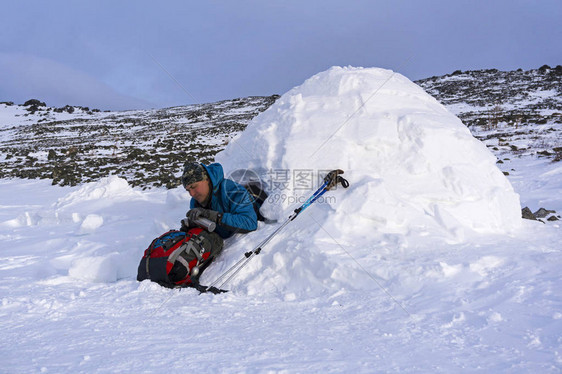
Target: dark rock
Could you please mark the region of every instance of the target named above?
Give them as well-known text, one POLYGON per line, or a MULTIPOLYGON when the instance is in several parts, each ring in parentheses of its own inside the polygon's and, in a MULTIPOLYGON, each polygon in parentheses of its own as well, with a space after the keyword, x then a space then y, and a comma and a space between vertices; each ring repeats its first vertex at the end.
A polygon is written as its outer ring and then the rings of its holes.
POLYGON ((75 110, 76 109, 72 106, 68 105, 65 106, 60 108, 55 108, 54 111, 59 113, 66 112, 70 114, 72 114, 75 110))
POLYGON ((39 107, 35 105, 32 105, 28 106, 26 110, 28 111, 32 114, 33 114, 40 109, 39 108, 39 107))
POLYGON ((541 207, 540 209, 533 213, 536 218, 544 218, 552 214, 554 214, 557 212, 553 210, 548 210, 541 207))
POLYGON ((537 219, 530 209, 527 207, 526 207, 522 209, 522 218, 530 220, 537 220, 537 219))
POLYGON ((560 219, 556 216, 554 215, 550 217, 546 220, 551 221, 557 221, 560 219))
POLYGON ((40 101, 36 99, 31 99, 27 101, 26 101, 23 106, 32 106, 41 107, 45 107, 46 105, 45 103, 40 101))

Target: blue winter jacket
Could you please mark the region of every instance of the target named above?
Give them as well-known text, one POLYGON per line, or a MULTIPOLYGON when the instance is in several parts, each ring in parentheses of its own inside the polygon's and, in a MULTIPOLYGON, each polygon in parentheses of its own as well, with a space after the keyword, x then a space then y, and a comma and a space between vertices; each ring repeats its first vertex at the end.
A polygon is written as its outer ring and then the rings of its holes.
MULTIPOLYGON (((223 239, 231 236, 235 233, 246 233, 257 229, 257 216, 255 212, 251 198, 247 190, 241 185, 229 179, 225 179, 222 165, 218 163, 214 163, 207 166, 202 164, 206 168, 207 172, 210 177, 212 187, 210 205, 202 208, 210 209, 222 213, 222 217, 215 230, 223 239)), ((192 198, 190 204, 190 209, 203 206, 198 201, 192 198)))

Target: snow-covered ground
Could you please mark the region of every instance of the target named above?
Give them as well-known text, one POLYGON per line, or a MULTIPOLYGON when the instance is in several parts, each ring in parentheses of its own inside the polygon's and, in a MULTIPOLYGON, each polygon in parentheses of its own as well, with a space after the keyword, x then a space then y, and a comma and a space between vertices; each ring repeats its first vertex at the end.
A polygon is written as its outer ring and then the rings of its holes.
MULTIPOLYGON (((473 140, 439 104, 398 74, 379 69, 331 69, 289 92, 259 117, 217 158, 230 168, 263 165, 277 188, 285 181, 281 171, 290 170, 289 183, 271 194, 285 199, 271 199, 264 208, 282 220, 312 191, 295 182, 294 170, 318 173, 339 161, 351 184, 350 189, 337 188, 293 221, 227 286, 231 291, 221 295, 201 294, 193 289, 165 289, 151 282, 136 282, 136 268, 143 251, 154 237, 180 224, 190 198, 182 188, 141 190, 114 176, 76 187, 53 186, 46 180, 0 180, 0 352, 2 373, 190 372, 362 372, 453 373, 460 372, 558 373, 562 368, 562 284, 560 273, 562 236, 559 222, 519 221, 511 206, 515 200, 534 211, 541 207, 562 212, 562 164, 527 156, 505 160, 501 170, 509 171, 508 184, 483 145, 473 140), (253 137, 256 148, 274 144, 271 150, 241 164, 252 143, 244 137, 253 137), (355 108, 340 118, 334 117, 347 105, 355 108), (472 168, 463 155, 476 162, 472 168)), ((277 224, 260 224, 258 231, 229 239, 223 255, 203 274, 202 283, 208 283, 272 232, 277 224)))

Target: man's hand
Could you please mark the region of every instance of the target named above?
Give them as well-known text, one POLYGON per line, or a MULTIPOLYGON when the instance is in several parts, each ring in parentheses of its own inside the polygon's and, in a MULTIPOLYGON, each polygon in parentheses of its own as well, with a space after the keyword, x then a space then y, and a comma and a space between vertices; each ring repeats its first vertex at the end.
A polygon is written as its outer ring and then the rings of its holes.
POLYGON ((194 222, 200 217, 208 219, 215 223, 219 224, 219 213, 216 211, 211 210, 198 207, 199 208, 194 208, 190 210, 186 213, 186 216, 190 222, 194 222))
POLYGON ((188 218, 184 218, 183 220, 182 218, 180 225, 181 225, 180 230, 181 231, 188 232, 190 228, 194 227, 191 224, 191 223, 188 218))

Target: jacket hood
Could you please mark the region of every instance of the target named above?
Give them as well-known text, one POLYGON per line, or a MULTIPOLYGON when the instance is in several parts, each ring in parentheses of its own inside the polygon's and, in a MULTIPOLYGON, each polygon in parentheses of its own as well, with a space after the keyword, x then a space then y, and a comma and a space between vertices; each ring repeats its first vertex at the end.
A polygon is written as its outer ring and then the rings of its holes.
POLYGON ((213 189, 213 192, 216 192, 221 183, 224 179, 224 173, 222 165, 218 163, 214 163, 207 165, 202 164, 202 165, 206 170, 210 178, 213 189))

